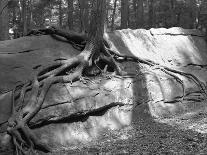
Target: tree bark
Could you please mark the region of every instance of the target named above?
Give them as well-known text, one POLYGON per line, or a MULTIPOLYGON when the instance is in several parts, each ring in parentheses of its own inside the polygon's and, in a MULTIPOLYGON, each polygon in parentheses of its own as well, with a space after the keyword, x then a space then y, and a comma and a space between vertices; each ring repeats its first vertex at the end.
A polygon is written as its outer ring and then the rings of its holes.
POLYGON ((114 0, 113 10, 112 17, 111 29, 113 32, 114 28, 114 22, 116 10, 116 8, 117 4, 116 6, 117 0, 114 0))
POLYGON ((197 7, 196 4, 196 0, 189 0, 189 28, 191 29, 195 28, 196 18, 197 7))
POLYGON ((80 16, 81 26, 80 30, 81 32, 88 31, 89 24, 88 19, 89 14, 88 7, 88 0, 79 0, 80 12, 80 16))
POLYGON ((27 6, 26 2, 28 2, 26 0, 22 0, 22 17, 23 31, 23 33, 24 37, 27 33, 27 6))
POLYGON ((121 0, 121 27, 122 29, 126 29, 128 26, 128 0, 121 0))
POLYGON ((63 24, 62 21, 62 17, 63 19, 62 14, 63 16, 62 7, 62 0, 59 0, 59 5, 58 3, 59 11, 59 26, 61 29, 63 24))
POLYGON ((32 12, 33 8, 33 0, 29 0, 28 9, 28 27, 31 31, 33 28, 33 23, 32 25, 33 20, 33 16, 32 12))
POLYGON ((138 19, 139 21, 137 23, 137 28, 142 28, 144 25, 144 6, 143 2, 144 4, 143 0, 138 0, 138 13, 137 11, 138 15, 138 19))
POLYGON ((135 29, 143 27, 144 24, 143 21, 144 23, 143 16, 144 11, 143 13, 144 10, 143 5, 143 0, 133 0, 133 7, 134 13, 135 23, 134 24, 135 26, 133 27, 137 28, 135 29))
POLYGON ((149 14, 148 17, 148 26, 151 27, 149 28, 154 27, 155 16, 154 15, 154 0, 148 0, 149 13, 147 14, 149 14))
POLYGON ((89 31, 89 35, 90 37, 94 37, 98 36, 99 38, 103 38, 104 29, 104 25, 106 13, 106 0, 94 0, 93 7, 91 14, 91 21, 89 31))
POLYGON ((1 40, 5 40, 9 39, 9 22, 8 18, 9 20, 8 11, 8 0, 1 0, 0 3, 0 42, 1 40))
POLYGON ((135 22, 133 24, 135 29, 137 26, 138 18, 137 20, 138 16, 136 15, 138 15, 137 11, 138 13, 137 8, 137 1, 139 0, 133 0, 133 4, 134 18, 135 22))
POLYGON ((68 21, 68 26, 69 30, 73 30, 73 11, 74 9, 73 4, 73 0, 67 0, 68 8, 68 18, 67 23, 68 21))
POLYGON ((170 7, 170 13, 171 17, 169 18, 171 19, 170 22, 171 20, 170 26, 175 26, 176 22, 176 16, 174 8, 175 8, 175 4, 174 0, 171 0, 169 1, 170 5, 169 3, 170 7))

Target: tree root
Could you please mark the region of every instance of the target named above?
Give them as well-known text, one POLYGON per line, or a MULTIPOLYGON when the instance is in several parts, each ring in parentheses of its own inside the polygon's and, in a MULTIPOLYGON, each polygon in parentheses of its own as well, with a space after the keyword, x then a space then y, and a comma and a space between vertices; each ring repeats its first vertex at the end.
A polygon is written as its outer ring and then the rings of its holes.
POLYGON ((36 121, 37 122, 31 122, 31 128, 35 128, 47 125, 53 123, 69 123, 81 121, 85 121, 89 116, 101 116, 105 113, 110 109, 113 107, 119 106, 123 106, 126 105, 120 102, 113 102, 111 103, 103 106, 99 108, 86 110, 82 110, 75 113, 70 114, 63 116, 62 114, 60 115, 51 115, 36 121))
POLYGON ((187 78, 192 80, 198 87, 201 91, 205 98, 207 98, 207 94, 206 89, 204 83, 199 80, 195 75, 188 73, 187 73, 177 70, 169 68, 170 67, 163 66, 157 63, 150 60, 145 59, 141 59, 137 57, 133 56, 128 56, 119 54, 119 53, 114 51, 110 49, 108 49, 113 56, 114 54, 115 59, 118 61, 127 61, 125 60, 136 62, 142 63, 150 66, 154 66, 157 68, 155 69, 160 69, 160 70, 176 79, 182 86, 183 90, 183 98, 185 94, 185 90, 184 83, 178 76, 174 75, 175 74, 182 75, 183 76, 187 78), (171 73, 175 73, 173 74, 171 73))
MULTIPOLYGON (((33 79, 33 82, 29 81, 19 87, 18 91, 13 93, 14 102, 19 102, 13 105, 19 105, 13 108, 14 110, 12 115, 8 121, 8 127, 7 132, 12 136, 14 144, 16 147, 17 153, 23 154, 27 154, 28 151, 34 152, 34 149, 38 149, 45 152, 51 151, 48 147, 39 140, 36 137, 28 125, 31 121, 41 109, 46 107, 41 105, 43 105, 46 95, 52 85, 56 83, 71 83, 75 81, 83 79, 84 74, 86 73, 88 68, 92 67, 94 64, 95 58, 103 61, 108 65, 112 67, 117 74, 121 74, 121 70, 111 55, 106 52, 101 53, 100 50, 102 50, 103 44, 101 40, 97 41, 94 37, 88 44, 87 42, 85 49, 78 55, 72 58, 67 60, 63 60, 55 61, 54 64, 42 68, 33 79), (27 91, 31 91, 31 95, 29 100, 26 104, 24 99, 27 91)), ((100 111, 104 111, 104 109, 108 109, 116 105, 120 105, 122 104, 112 103, 107 106, 101 107, 98 111, 96 110, 80 113, 77 117, 93 115, 95 113, 100 111)))
POLYGON ((78 80, 82 80, 84 76, 88 74, 92 70, 98 70, 98 72, 89 75, 95 76, 98 74, 104 73, 108 68, 112 68, 112 71, 116 73, 118 77, 126 76, 126 73, 124 73, 117 62, 132 61, 145 64, 151 66, 153 66, 176 79, 182 86, 183 91, 182 98, 183 99, 185 95, 185 89, 184 82, 176 75, 181 75, 188 78, 195 82, 198 87, 200 88, 202 93, 206 95, 205 87, 201 81, 195 76, 191 74, 169 68, 165 66, 162 66, 152 61, 148 60, 141 59, 133 56, 128 56, 122 55, 108 48, 107 41, 99 38, 93 38, 89 40, 87 37, 78 35, 72 35, 53 28, 49 29, 43 29, 36 32, 35 30, 35 34, 40 34, 38 33, 57 35, 64 37, 69 40, 75 44, 82 46, 84 45, 84 49, 81 53, 74 57, 70 59, 64 60, 66 59, 55 60, 54 63, 42 68, 33 79, 33 82, 29 81, 16 87, 13 91, 13 113, 8 121, 8 125, 7 132, 12 136, 13 142, 16 148, 16 154, 28 154, 28 151, 34 152, 34 148, 45 152, 49 152, 50 150, 47 145, 46 145, 36 138, 31 129, 36 125, 37 126, 41 124, 44 125, 50 122, 51 123, 60 122, 73 119, 77 120, 86 119, 90 116, 97 115, 102 113, 110 108, 118 105, 123 107, 123 103, 119 103, 115 102, 97 109, 90 110, 86 111, 81 111, 77 113, 66 116, 51 116, 44 118, 38 122, 31 122, 31 121, 41 109, 47 108, 47 106, 43 106, 44 101, 48 91, 53 84, 58 83, 71 83, 78 80), (25 92, 31 91, 31 95, 29 100, 26 104, 24 100, 25 96, 25 92), (100 62, 104 62, 101 67, 100 62))

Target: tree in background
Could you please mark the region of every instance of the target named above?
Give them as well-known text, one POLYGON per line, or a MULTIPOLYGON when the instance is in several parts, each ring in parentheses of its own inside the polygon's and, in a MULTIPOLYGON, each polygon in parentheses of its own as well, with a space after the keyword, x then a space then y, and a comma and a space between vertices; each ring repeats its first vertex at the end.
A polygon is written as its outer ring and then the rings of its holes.
POLYGON ((8 8, 8 0, 1 0, 0 3, 0 42, 1 40, 5 40, 9 39, 9 23, 8 8))
POLYGON ((73 4, 73 0, 67 0, 67 7, 68 9, 67 20, 68 18, 67 23, 69 30, 73 30, 73 15, 74 9, 73 4))
POLYGON ((133 5, 134 19, 135 19, 134 22, 135 20, 134 26, 135 24, 134 28, 140 28, 144 26, 144 19, 143 21, 144 16, 142 15, 144 15, 144 11, 143 0, 133 0, 133 5))
POLYGON ((62 0, 59 0, 58 3, 58 8, 59 16, 58 14, 59 20, 59 27, 62 28, 63 24, 63 20, 62 22, 63 18, 63 14, 62 7, 62 0))
MULTIPOLYGON (((106 6, 106 30, 113 30, 117 29, 130 28, 134 29, 139 28, 147 28, 156 27, 154 28, 164 27, 168 28, 176 26, 176 27, 191 28, 198 28, 205 32, 206 29, 205 22, 206 11, 204 11, 207 5, 206 0, 107 0, 106 6)), ((23 0, 1 0, 1 7, 9 1, 9 5, 5 8, 0 17, 5 16, 1 22, 4 25, 9 25, 9 28, 15 31, 12 36, 12 38, 16 38, 24 35, 32 29, 46 28, 44 27, 49 26, 54 26, 75 31, 80 32, 88 31, 89 27, 92 4, 93 0, 23 0), (5 19, 9 19, 9 24, 6 24, 7 20, 5 19), (9 17, 6 18, 7 14, 9 17)), ((8 35, 8 29, 2 29, 1 27, 1 32, 8 35)), ((8 36, 3 39, 8 39, 8 36)))
POLYGON ((116 10, 117 4, 117 0, 114 0, 113 9, 112 17, 111 28, 112 32, 114 29, 114 22, 116 10))
POLYGON ((149 15, 148 20, 148 26, 150 27, 154 27, 156 19, 155 18, 155 14, 154 10, 155 10, 154 4, 154 0, 148 0, 148 6, 149 8, 148 17, 149 15))
POLYGON ((189 19, 189 23, 188 21, 189 25, 189 28, 192 29, 195 27, 196 23, 197 7, 196 0, 187 0, 186 2, 188 6, 189 10, 188 9, 189 16, 188 14, 189 19))
POLYGON ((22 17, 22 22, 21 20, 23 27, 23 35, 25 36, 27 33, 28 28, 27 25, 27 0, 22 0, 21 3, 22 7, 21 5, 22 9, 22 15, 21 13, 22 17))
POLYGON ((129 13, 128 10, 129 9, 128 0, 121 0, 121 29, 126 29, 127 28, 129 23, 128 22, 128 16, 129 18, 128 13, 129 13))

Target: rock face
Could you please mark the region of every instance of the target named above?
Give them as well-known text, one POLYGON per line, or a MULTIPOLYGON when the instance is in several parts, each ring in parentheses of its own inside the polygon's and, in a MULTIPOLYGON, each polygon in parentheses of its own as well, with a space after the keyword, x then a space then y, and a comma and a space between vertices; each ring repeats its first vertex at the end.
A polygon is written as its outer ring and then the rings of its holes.
MULTIPOLYGON (((76 147, 90 145, 102 141, 104 134, 109 134, 111 131, 118 132, 124 128, 133 128, 138 119, 143 119, 150 117, 160 122, 171 124, 176 124, 184 128, 191 128, 200 132, 206 132, 204 123, 206 110, 206 101, 201 93, 199 88, 192 80, 177 74, 183 81, 185 85, 185 93, 186 97, 180 102, 175 99, 182 95, 182 88, 179 82, 171 76, 162 72, 161 70, 144 65, 130 62, 125 62, 122 67, 127 73, 136 73, 137 77, 133 78, 107 77, 97 77, 92 79, 86 83, 77 82, 72 84, 57 84, 53 86, 48 93, 44 104, 45 108, 35 117, 33 121, 38 121, 42 117, 52 116, 51 120, 52 124, 40 124, 32 127, 39 138, 43 139, 47 143, 53 148, 76 147), (125 104, 124 106, 116 106, 100 114, 97 113, 85 118, 77 119, 70 118, 59 122, 54 121, 59 115, 68 116, 75 113, 98 109, 113 102, 121 102, 125 104), (48 106, 60 102, 65 103, 58 106, 48 106), (199 115, 199 120, 195 122, 193 118, 199 115)), ((105 34, 105 36, 110 42, 113 49, 122 54, 136 56, 145 59, 151 60, 164 66, 190 73, 196 76, 205 84, 207 80, 207 46, 202 34, 194 30, 186 30, 179 28, 166 29, 134 30, 127 29, 105 34)), ((49 36, 32 36, 9 41, 0 42, 0 79, 1 83, 0 88, 1 92, 12 89, 16 83, 29 79, 43 66, 53 61, 54 59, 67 58, 77 55, 80 52, 76 50, 62 38, 57 40, 49 36)), ((4 122, 8 117, 10 110, 8 107, 6 114, 0 114, 0 123, 4 122)), ((0 95, 0 111, 6 107, 3 103, 5 94, 0 95)), ((122 137, 126 138, 131 135, 122 133, 122 137)))

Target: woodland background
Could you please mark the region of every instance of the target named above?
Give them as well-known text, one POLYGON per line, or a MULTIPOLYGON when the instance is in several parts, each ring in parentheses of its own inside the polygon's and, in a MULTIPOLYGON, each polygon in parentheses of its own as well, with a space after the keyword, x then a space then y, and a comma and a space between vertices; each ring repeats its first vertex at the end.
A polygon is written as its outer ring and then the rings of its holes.
POLYGON ((46 152, 50 151, 56 153, 64 150, 68 155, 69 151, 88 153, 129 153, 170 154, 174 153, 181 154, 206 154, 207 150, 207 111, 206 102, 207 48, 203 33, 190 29, 198 29, 207 34, 207 0, 0 0, 0 40, 12 39, 11 41, 0 41, 0 79, 1 83, 0 110, 0 154, 11 151, 10 146, 17 154, 41 151, 46 152), (28 34, 33 29, 43 29, 39 31, 33 31, 36 36, 22 37, 28 34), (103 34, 104 27, 106 32, 127 28, 140 30, 122 30, 103 34), (149 29, 158 28, 182 27, 183 28, 160 29, 149 29), (40 35, 45 31, 52 35, 40 35), (53 25, 57 28, 44 29, 53 25), (89 36, 85 35, 89 31, 89 36), (66 38, 57 37, 58 35, 66 38), (74 31, 78 33, 69 33, 74 31))
MULTIPOLYGON (((148 29, 152 27, 156 28, 163 27, 167 28, 172 27, 180 27, 188 29, 199 29, 207 34, 207 0, 107 0, 106 8, 107 15, 105 23, 105 31, 112 31, 116 29, 123 29, 127 28, 136 29, 141 28, 148 29)), ((92 4, 92 0, 0 0, 0 40, 13 39, 26 35, 31 29, 38 29, 50 26, 55 26, 59 28, 79 32, 87 32, 89 27, 92 4)))

